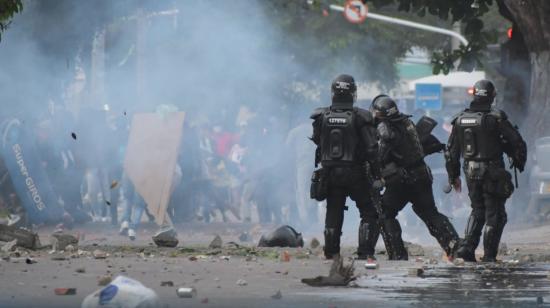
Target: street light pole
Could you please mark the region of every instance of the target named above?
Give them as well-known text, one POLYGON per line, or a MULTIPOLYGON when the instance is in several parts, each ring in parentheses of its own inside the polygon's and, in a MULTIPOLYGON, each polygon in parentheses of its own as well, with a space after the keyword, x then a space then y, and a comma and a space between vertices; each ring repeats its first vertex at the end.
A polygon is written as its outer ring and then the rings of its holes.
MULTIPOLYGON (((373 13, 369 12, 366 17, 386 22, 414 28, 423 30, 442 34, 450 36, 457 38, 460 42, 466 46, 468 45, 467 39, 463 36, 460 33, 443 28, 428 25, 424 24, 401 19, 373 13)), ((329 9, 340 12, 344 12, 344 7, 337 5, 329 5, 329 9)))

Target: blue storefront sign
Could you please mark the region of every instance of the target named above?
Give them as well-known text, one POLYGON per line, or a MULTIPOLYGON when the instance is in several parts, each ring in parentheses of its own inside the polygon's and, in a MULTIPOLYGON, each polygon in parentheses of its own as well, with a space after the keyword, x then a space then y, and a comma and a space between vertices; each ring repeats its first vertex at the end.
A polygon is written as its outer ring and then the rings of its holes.
POLYGON ((415 109, 434 110, 442 110, 442 88, 441 84, 436 83, 432 84, 425 83, 427 84, 416 84, 415 89, 415 109))
POLYGON ((35 224, 53 222, 57 222, 62 218, 63 210, 57 199, 48 177, 42 165, 37 152, 35 148, 33 140, 22 126, 20 121, 15 119, 5 121, 1 127, 1 154, 17 194, 21 202, 27 213, 28 218, 30 222, 35 224))

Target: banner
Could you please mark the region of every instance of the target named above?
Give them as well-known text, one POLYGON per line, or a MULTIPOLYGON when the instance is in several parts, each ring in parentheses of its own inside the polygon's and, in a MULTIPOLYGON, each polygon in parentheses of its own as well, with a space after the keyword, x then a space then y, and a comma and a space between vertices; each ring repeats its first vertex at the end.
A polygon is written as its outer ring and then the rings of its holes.
POLYGON ((35 224, 53 222, 57 222, 62 219, 63 210, 57 199, 46 173, 42 166, 34 145, 34 140, 25 130, 18 119, 6 120, 1 127, 2 137, 2 155, 17 194, 28 215, 29 222, 35 224))

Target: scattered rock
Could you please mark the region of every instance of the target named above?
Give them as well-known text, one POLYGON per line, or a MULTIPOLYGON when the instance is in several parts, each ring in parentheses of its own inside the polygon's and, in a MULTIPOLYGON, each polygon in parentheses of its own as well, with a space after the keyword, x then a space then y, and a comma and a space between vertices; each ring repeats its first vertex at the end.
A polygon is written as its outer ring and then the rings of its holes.
POLYGON ((192 298, 197 296, 197 292, 195 288, 194 288, 181 287, 177 289, 177 293, 178 297, 183 298, 192 298))
POLYGON ((105 286, 112 282, 112 276, 110 275, 106 275, 99 277, 98 282, 98 286, 105 286))
POLYGON ((64 255, 60 253, 53 253, 50 258, 51 260, 56 261, 62 261, 66 260, 66 259, 65 255, 64 255))
POLYGON ((408 242, 405 242, 405 246, 408 252, 409 256, 424 256, 425 254, 425 252, 422 246, 420 245, 408 242))
POLYGON ((220 260, 229 261, 230 260, 230 256, 220 256, 219 258, 220 260))
POLYGON ((412 277, 422 277, 424 274, 424 269, 420 268, 412 268, 408 270, 408 275, 412 277))
POLYGON ((71 253, 75 252, 75 248, 74 246, 70 244, 71 245, 67 245, 64 250, 69 253, 71 253))
POLYGON ((197 257, 193 256, 191 256, 187 259, 190 261, 197 261, 197 257))
POLYGON ((285 250, 286 251, 281 252, 280 257, 280 261, 283 262, 289 262, 290 260, 290 256, 289 252, 285 250))
POLYGON ((320 246, 320 243, 318 239, 314 237, 310 242, 310 245, 309 245, 311 249, 315 249, 320 246))
POLYGON ((80 273, 85 273, 86 271, 87 270, 83 267, 78 267, 80 268, 76 268, 75 271, 75 272, 80 273))
POLYGON ((465 262, 466 261, 462 258, 456 258, 453 260, 453 264, 457 266, 464 266, 465 262))
POLYGON ((14 251, 17 243, 17 239, 11 240, 13 241, 8 242, 2 246, 1 251, 6 253, 12 251, 14 251))
POLYGON ((105 251, 98 249, 97 249, 93 251, 92 254, 95 260, 96 259, 106 259, 108 255, 105 251))
POLYGON ((173 287, 174 285, 173 281, 162 281, 160 284, 161 286, 166 287, 173 287))
POLYGON ((214 239, 213 239, 209 245, 209 248, 212 249, 217 249, 222 248, 223 243, 221 237, 219 235, 215 235, 214 239))
POLYGON ((71 246, 74 251, 74 245, 75 247, 78 243, 78 238, 72 235, 59 232, 61 233, 55 233, 51 235, 50 240, 50 244, 52 245, 52 249, 56 251, 66 250, 67 246, 71 246))
POLYGON ((54 291, 56 295, 76 295, 77 288, 55 288, 54 291))
POLYGON ((162 229, 154 235, 152 239, 157 246, 162 247, 175 247, 178 245, 179 241, 177 238, 177 233, 173 227, 167 227, 162 229))
POLYGON ((275 294, 270 297, 273 299, 278 300, 282 298, 282 294, 280 290, 278 290, 275 294))
POLYGON ((301 233, 299 233, 293 228, 287 225, 285 225, 278 228, 266 236, 262 235, 258 244, 258 247, 304 247, 303 239, 301 233))
POLYGON ((0 224, 0 241, 7 242, 11 242, 16 239, 16 246, 22 247, 28 249, 35 250, 41 247, 38 235, 35 233, 23 228, 18 228, 14 226, 9 226, 0 224))
POLYGON ((236 282, 237 285, 242 286, 246 286, 248 284, 246 280, 242 279, 238 279, 236 282))
POLYGON ((353 278, 354 269, 354 265, 353 261, 350 265, 343 265, 343 259, 339 254, 333 257, 333 262, 330 269, 329 276, 320 276, 313 278, 305 278, 300 281, 310 286, 318 287, 325 286, 346 286, 353 278))
POLYGON ((34 259, 29 257, 27 258, 26 259, 26 264, 33 264, 38 262, 34 259))
POLYGON ((508 248, 506 243, 505 242, 501 242, 499 246, 498 253, 500 255, 506 255, 510 254, 508 252, 508 248))

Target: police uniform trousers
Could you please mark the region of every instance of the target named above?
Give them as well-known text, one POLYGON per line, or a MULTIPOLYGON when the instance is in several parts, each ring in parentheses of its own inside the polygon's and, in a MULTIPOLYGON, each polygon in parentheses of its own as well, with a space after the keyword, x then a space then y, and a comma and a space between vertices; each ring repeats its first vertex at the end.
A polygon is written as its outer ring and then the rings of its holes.
MULTIPOLYGON (((451 255, 458 243, 459 238, 457 233, 447 217, 439 212, 435 204, 432 188, 432 181, 431 176, 427 175, 410 180, 399 181, 394 183, 388 184, 382 198, 384 216, 382 220, 384 229, 389 238, 394 254, 393 260, 408 260, 408 255, 401 236, 402 231, 399 223, 396 218, 399 212, 410 202, 416 215, 426 224, 431 235, 436 239, 447 255, 451 255)), ((424 168, 429 169, 424 165, 419 168, 424 168)))
POLYGON ((370 185, 365 175, 365 169, 361 166, 354 166, 352 167, 332 167, 326 168, 328 181, 327 202, 327 207, 325 223, 325 257, 330 258, 335 254, 339 253, 340 247, 340 238, 344 219, 345 203, 348 196, 355 202, 360 214, 361 222, 359 229, 359 241, 358 254, 360 258, 373 256, 376 243, 379 236, 378 214, 371 201, 370 189, 370 185))

